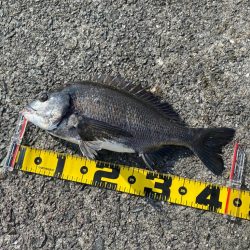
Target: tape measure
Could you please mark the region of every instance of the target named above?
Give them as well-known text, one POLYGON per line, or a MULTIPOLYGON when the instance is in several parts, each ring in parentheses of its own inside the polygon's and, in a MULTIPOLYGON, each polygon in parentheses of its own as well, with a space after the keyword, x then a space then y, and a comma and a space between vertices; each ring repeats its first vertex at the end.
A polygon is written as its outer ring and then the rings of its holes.
POLYGON ((141 196, 148 197, 153 199, 196 208, 216 212, 222 214, 227 214, 232 216, 250 220, 250 191, 245 191, 212 184, 184 178, 168 174, 163 174, 143 169, 98 161, 88 159, 81 157, 57 153, 50 151, 35 149, 29 147, 21 146, 18 153, 15 164, 14 169, 18 169, 26 172, 33 173, 45 176, 55 177, 61 179, 118 191, 141 196), (230 196, 228 200, 228 193, 230 189, 230 196))
POLYGON ((87 159, 83 157, 68 155, 46 150, 36 149, 21 145, 21 141, 27 124, 26 120, 20 115, 17 129, 12 139, 9 151, 6 158, 6 169, 12 170, 15 169, 44 176, 54 177, 59 179, 81 183, 109 189, 162 201, 210 211, 235 217, 250 220, 250 191, 238 189, 233 187, 240 187, 241 180, 243 172, 244 157, 236 147, 234 154, 233 168, 230 177, 231 185, 227 187, 180 177, 169 174, 163 174, 148 170, 116 164, 87 159), (241 161, 237 163, 237 151, 239 154, 241 161), (234 179, 234 173, 239 177, 234 179))

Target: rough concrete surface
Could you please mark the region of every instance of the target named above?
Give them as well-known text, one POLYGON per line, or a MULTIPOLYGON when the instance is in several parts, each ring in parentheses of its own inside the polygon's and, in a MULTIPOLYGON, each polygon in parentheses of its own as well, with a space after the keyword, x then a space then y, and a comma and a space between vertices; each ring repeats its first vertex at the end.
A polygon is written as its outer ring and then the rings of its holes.
MULTIPOLYGON (((2 160, 14 130, 19 111, 41 91, 54 89, 65 83, 88 78, 92 74, 103 73, 119 74, 124 78, 154 89, 163 99, 171 103, 189 125, 194 127, 225 126, 237 128, 236 138, 247 147, 247 156, 250 157, 250 115, 250 0, 207 1, 203 0, 156 0, 152 1, 116 0, 60 0, 1 0, 0 5, 0 47, 1 51, 0 74, 0 112, 1 116, 0 139, 0 156, 2 160)), ((250 221, 241 220, 237 223, 229 221, 221 215, 185 207, 178 206, 73 183, 17 172, 0 181, 0 249, 173 249, 250 249, 250 221)), ((195 156, 182 157, 176 161, 173 170, 174 174, 216 183, 225 184, 228 176, 232 153, 233 142, 224 149, 224 159, 228 167, 221 177, 216 177, 207 170, 195 156)), ((31 126, 29 137, 25 143, 29 145, 64 152, 75 152, 44 132, 31 126)), ((105 160, 137 163, 136 158, 104 152, 101 156, 105 160)), ((245 175, 246 187, 250 189, 250 170, 248 162, 245 175)))

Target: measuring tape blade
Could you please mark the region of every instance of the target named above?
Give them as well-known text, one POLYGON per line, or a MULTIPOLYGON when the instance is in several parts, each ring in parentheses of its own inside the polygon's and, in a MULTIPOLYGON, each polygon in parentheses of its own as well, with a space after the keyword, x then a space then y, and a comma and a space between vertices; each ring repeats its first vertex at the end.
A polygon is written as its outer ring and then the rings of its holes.
POLYGON ((250 220, 250 191, 246 191, 213 184, 205 182, 196 181, 168 174, 163 174, 143 169, 121 165, 92 160, 81 157, 57 153, 50 151, 36 149, 24 146, 20 146, 19 152, 15 162, 14 168, 20 170, 45 176, 55 177, 61 179, 118 191, 162 201, 166 201, 172 203, 215 212, 217 213, 230 215, 236 217, 250 220), (228 194, 230 191, 230 197, 228 194))

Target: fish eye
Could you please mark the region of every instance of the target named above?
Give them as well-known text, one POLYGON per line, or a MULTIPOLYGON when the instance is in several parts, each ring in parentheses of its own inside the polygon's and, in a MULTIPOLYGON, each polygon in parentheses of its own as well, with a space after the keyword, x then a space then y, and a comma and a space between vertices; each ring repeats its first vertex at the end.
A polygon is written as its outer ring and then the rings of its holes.
POLYGON ((42 93, 39 98, 40 101, 43 102, 44 102, 48 100, 48 94, 46 93, 42 93))

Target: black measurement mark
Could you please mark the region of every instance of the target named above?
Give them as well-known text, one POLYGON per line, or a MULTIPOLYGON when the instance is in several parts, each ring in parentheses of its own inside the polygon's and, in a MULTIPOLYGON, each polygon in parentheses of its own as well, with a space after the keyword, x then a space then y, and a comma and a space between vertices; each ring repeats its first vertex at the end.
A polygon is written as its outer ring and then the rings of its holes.
POLYGON ((119 165, 112 163, 101 162, 97 162, 96 165, 96 167, 101 168, 107 168, 118 169, 121 167, 119 165))
POLYGON ((214 185, 210 185, 206 187, 205 188, 199 195, 198 195, 196 199, 196 203, 200 204, 201 205, 209 206, 208 209, 215 212, 217 211, 217 209, 221 208, 222 204, 223 203, 219 201, 220 190, 219 187, 213 186, 214 185))
POLYGON ((130 184, 134 184, 136 182, 136 178, 134 176, 130 176, 128 177, 128 181, 130 184))
POLYGON ((187 188, 183 186, 178 189, 180 195, 185 195, 187 192, 187 188))
POLYGON ((26 151, 26 148, 22 148, 20 149, 20 153, 18 159, 18 160, 15 166, 16 169, 20 169, 22 166, 24 159, 26 151))
POLYGON ((54 175, 54 177, 59 178, 61 177, 64 167, 66 159, 66 157, 61 155, 59 155, 57 156, 58 160, 56 168, 54 175))
POLYGON ((239 198, 235 198, 233 201, 233 205, 236 207, 240 207, 242 204, 242 200, 239 198))
POLYGON ((172 184, 172 179, 170 176, 166 176, 161 174, 155 173, 148 173, 146 177, 146 179, 155 180, 153 179, 158 178, 164 180, 164 182, 163 183, 155 182, 154 188, 161 189, 162 191, 162 193, 155 192, 150 188, 146 187, 144 188, 145 196, 151 198, 158 200, 167 200, 170 196, 170 188, 172 184))
POLYGON ((82 174, 86 174, 88 172, 88 168, 86 166, 82 166, 80 169, 80 171, 82 174))
POLYGON ((36 157, 34 161, 35 164, 37 165, 41 164, 42 160, 42 158, 40 157, 36 157))

